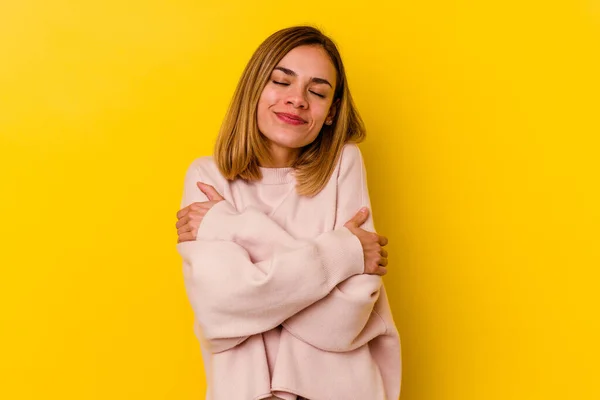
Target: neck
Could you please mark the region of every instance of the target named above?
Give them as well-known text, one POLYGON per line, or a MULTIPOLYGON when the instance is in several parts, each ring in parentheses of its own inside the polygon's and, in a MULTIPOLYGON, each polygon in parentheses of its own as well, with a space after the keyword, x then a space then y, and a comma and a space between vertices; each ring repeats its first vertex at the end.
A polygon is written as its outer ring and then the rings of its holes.
POLYGON ((291 167, 296 159, 299 157, 300 149, 291 148, 287 148, 271 144, 270 149, 270 159, 261 165, 262 167, 269 168, 280 168, 291 167))

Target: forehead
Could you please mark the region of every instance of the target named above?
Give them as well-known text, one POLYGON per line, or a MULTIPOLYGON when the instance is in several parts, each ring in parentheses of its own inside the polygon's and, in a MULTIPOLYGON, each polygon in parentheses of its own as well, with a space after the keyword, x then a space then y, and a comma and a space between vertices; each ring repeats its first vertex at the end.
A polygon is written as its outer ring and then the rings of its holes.
POLYGON ((283 67, 293 70, 299 76, 323 78, 334 84, 336 77, 336 70, 327 52, 321 46, 315 45, 310 46, 304 45, 293 49, 286 54, 277 65, 283 67))

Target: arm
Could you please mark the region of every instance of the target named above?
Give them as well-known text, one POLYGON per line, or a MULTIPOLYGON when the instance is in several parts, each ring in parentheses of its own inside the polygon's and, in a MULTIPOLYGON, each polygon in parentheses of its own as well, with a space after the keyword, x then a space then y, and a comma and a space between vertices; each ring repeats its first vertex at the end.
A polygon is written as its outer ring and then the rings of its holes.
MULTIPOLYGON (((351 277, 335 287, 329 295, 286 320, 282 325, 294 336, 320 349, 330 351, 349 351, 357 348, 389 330, 395 329, 386 317, 389 306, 387 297, 379 295, 384 289, 381 277, 363 274, 351 277)), ((335 230, 340 228, 361 207, 371 207, 367 184, 366 169, 358 146, 350 144, 342 156, 340 174, 338 178, 338 206, 336 216, 335 230)), ((373 233, 375 230, 371 213, 362 228, 373 233)))
MULTIPOLYGON (((311 240, 296 240, 284 231, 273 221, 257 210, 250 208, 239 214, 227 201, 220 201, 206 214, 198 231, 197 240, 178 243, 176 247, 184 262, 184 279, 187 294, 204 337, 208 341, 213 352, 223 351, 236 345, 249 336, 272 329, 297 312, 324 297, 340 282, 353 275, 363 274, 362 248, 359 240, 345 227, 327 232, 311 240), (234 241, 226 240, 224 227, 243 239, 249 230, 260 230, 262 241, 276 243, 269 257, 255 263, 244 248, 234 241)), ((187 197, 195 186, 198 172, 196 168, 190 168, 186 176, 183 204, 199 201, 187 197)))
MULTIPOLYGON (((384 284, 379 276, 362 274, 353 276, 338 285, 325 297, 287 319, 283 324, 288 331, 298 338, 318 348, 329 351, 348 351, 359 347, 391 328, 396 329, 382 316, 382 307, 389 309, 386 296, 379 296, 384 284)), ((362 206, 371 207, 364 164, 359 148, 355 145, 347 145, 344 149, 338 174, 338 200, 335 229, 340 229, 362 206)), ((244 213, 225 213, 220 208, 206 215, 219 220, 220 224, 213 224, 210 232, 200 229, 198 236, 209 235, 224 240, 234 241, 250 251, 259 259, 269 256, 271 239, 286 237, 287 233, 279 227, 279 235, 266 238, 258 224, 236 224, 236 220, 244 219, 244 213), (237 231, 231 227, 244 225, 244 230, 237 231)), ((375 232, 371 213, 361 228, 375 232)), ((270 218, 262 213, 255 218, 264 219, 266 223, 271 223, 270 218)), ((205 196, 198 190, 189 190, 196 196, 205 196)), ((210 175, 210 171, 202 171, 203 176, 210 175)), ((206 198, 199 198, 193 201, 206 201, 206 198)))

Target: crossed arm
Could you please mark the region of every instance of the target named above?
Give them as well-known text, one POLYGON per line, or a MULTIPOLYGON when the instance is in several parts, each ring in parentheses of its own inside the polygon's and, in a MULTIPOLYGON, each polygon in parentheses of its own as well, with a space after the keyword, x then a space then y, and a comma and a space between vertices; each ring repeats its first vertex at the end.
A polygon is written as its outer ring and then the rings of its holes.
MULTIPOLYGON (((280 324, 296 337, 320 349, 330 351, 347 351, 360 347, 389 328, 377 312, 378 308, 389 308, 386 297, 380 295, 384 289, 380 276, 363 274, 364 267, 361 243, 342 224, 363 206, 370 207, 363 161, 356 146, 343 155, 338 182, 338 205, 335 229, 312 240, 296 240, 265 214, 251 207, 239 213, 226 201, 219 202, 206 214, 198 231, 197 240, 178 243, 177 247, 184 260, 184 277, 189 298, 205 337, 209 341, 212 352, 223 351, 235 346, 249 336, 269 330, 280 324), (357 187, 361 187, 359 193, 349 191, 357 187), (258 253, 260 261, 252 261, 258 253)), ((193 202, 209 201, 196 186, 197 180, 212 184, 200 170, 192 167, 187 171, 182 208, 193 202)), ((372 218, 368 218, 362 229, 374 231, 372 218)))

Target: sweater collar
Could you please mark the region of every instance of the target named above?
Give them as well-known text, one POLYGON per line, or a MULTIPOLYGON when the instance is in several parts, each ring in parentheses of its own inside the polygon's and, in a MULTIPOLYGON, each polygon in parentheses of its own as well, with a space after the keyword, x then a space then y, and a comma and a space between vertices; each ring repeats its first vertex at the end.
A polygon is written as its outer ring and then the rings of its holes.
POLYGON ((260 182, 264 184, 281 184, 290 183, 294 181, 294 168, 290 167, 273 168, 259 167, 263 177, 260 182))

